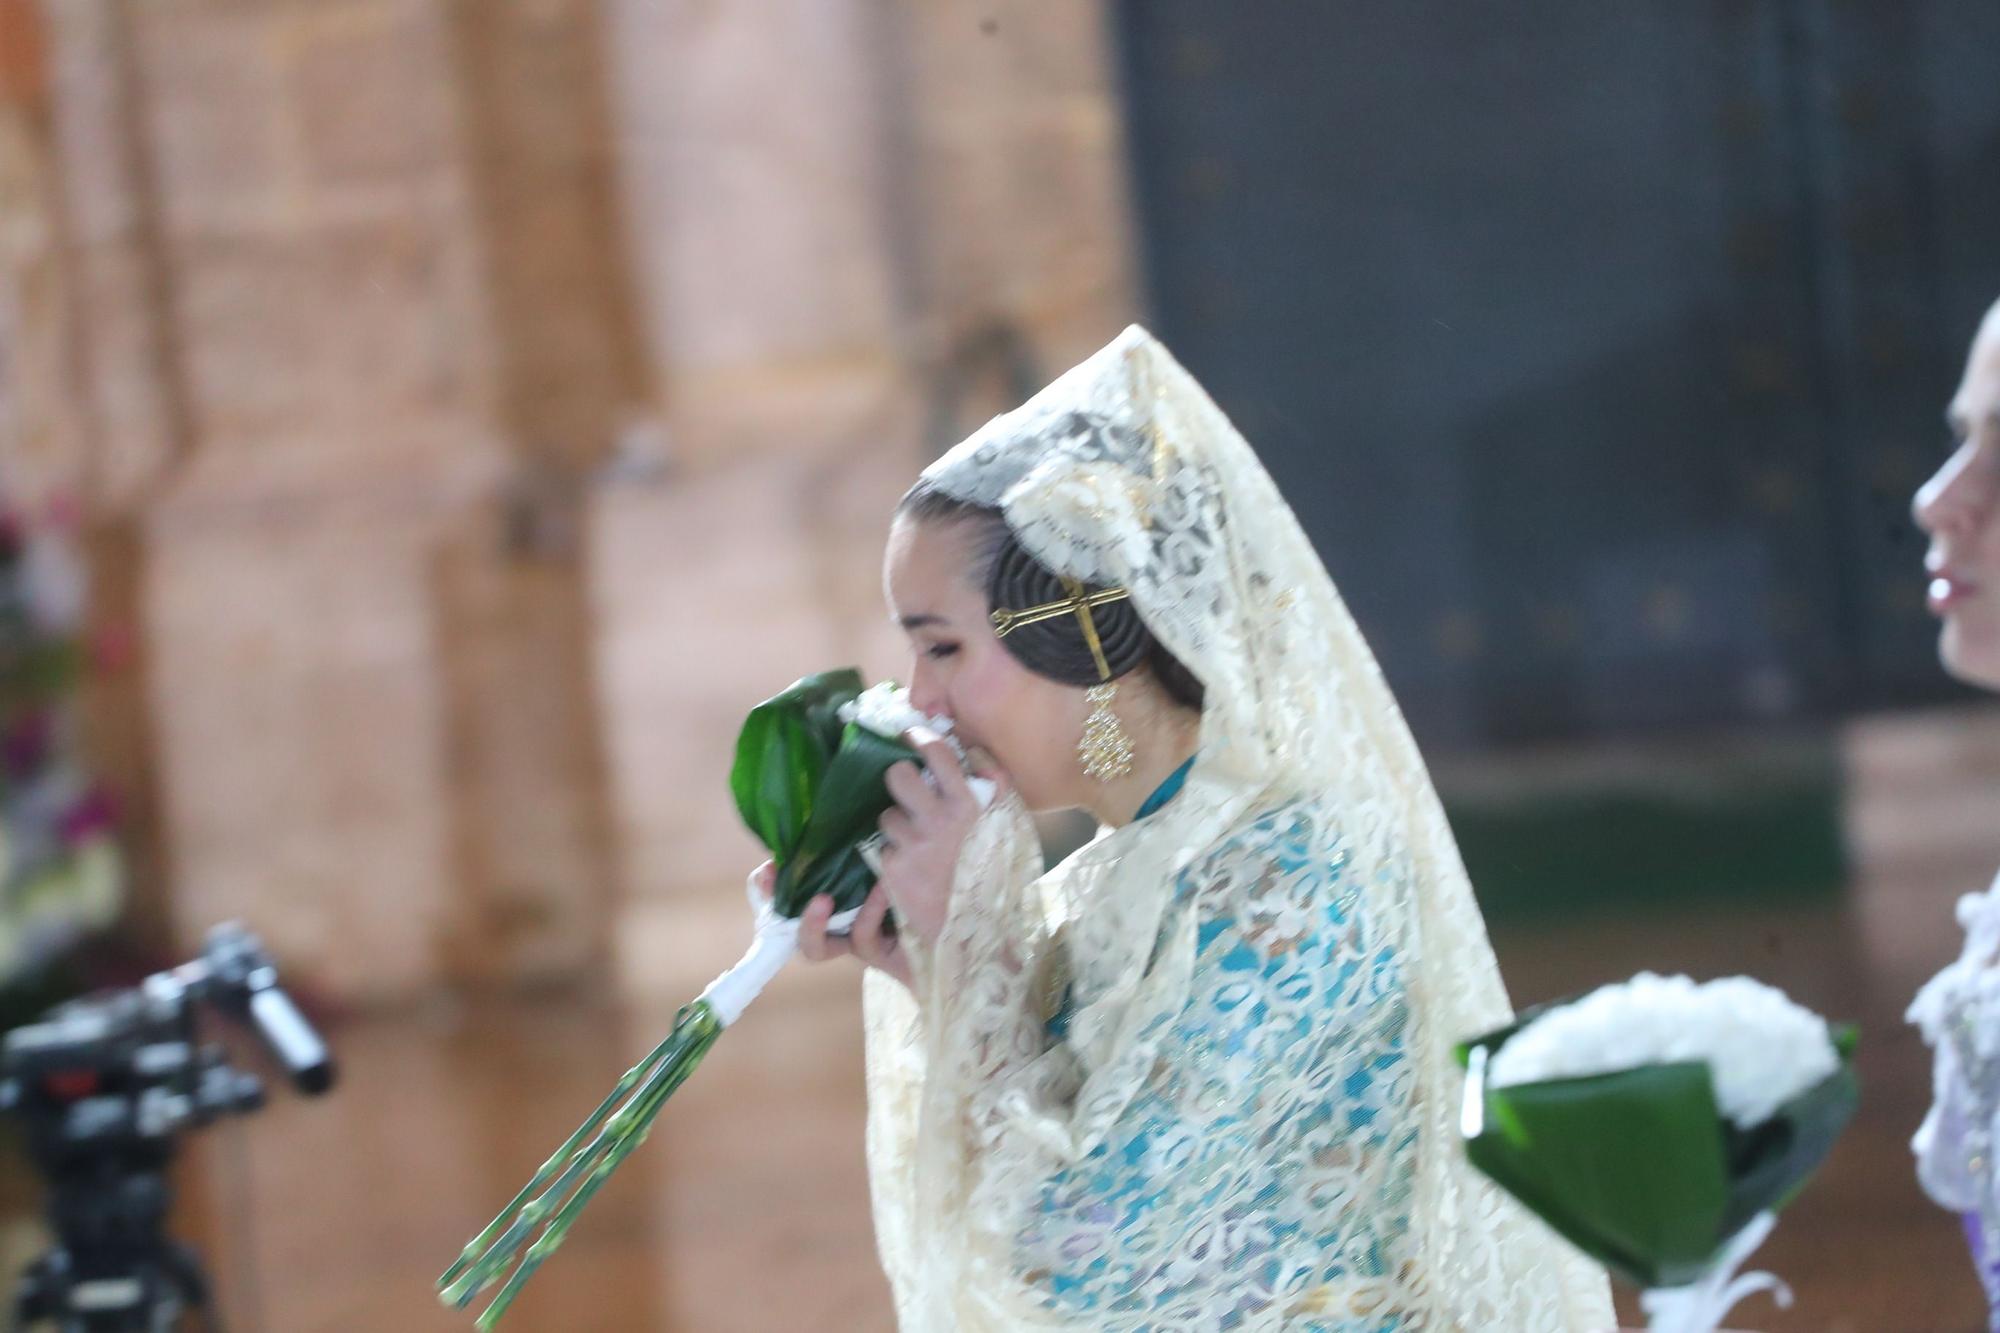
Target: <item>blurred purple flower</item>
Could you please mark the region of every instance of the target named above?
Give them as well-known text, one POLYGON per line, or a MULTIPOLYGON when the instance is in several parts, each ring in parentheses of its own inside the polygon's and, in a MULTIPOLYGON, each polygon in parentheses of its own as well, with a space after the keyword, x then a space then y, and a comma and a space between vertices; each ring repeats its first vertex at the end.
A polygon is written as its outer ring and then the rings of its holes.
POLYGON ((116 803, 109 793, 101 789, 93 789, 84 796, 63 815, 60 824, 60 834, 66 846, 72 850, 111 831, 118 824, 116 803))
POLYGON ((46 709, 36 709, 20 715, 0 738, 0 767, 11 781, 24 779, 42 768, 48 760, 52 746, 54 731, 54 719, 46 709))

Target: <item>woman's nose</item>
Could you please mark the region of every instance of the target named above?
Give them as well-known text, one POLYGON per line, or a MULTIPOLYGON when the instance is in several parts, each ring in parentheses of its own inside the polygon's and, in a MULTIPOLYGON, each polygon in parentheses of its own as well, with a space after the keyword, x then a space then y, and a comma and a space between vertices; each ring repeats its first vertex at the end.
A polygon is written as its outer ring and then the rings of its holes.
POLYGON ((928 716, 937 716, 945 711, 943 694, 926 662, 920 655, 912 672, 909 698, 912 706, 928 716))
POLYGON ((1992 496, 1982 497, 1974 468, 1975 443, 1969 442, 1959 448, 1932 477, 1919 488, 1913 500, 1912 510, 1914 521, 1925 533, 1935 536, 1961 531, 1976 524, 1979 508, 1992 502, 1992 496))

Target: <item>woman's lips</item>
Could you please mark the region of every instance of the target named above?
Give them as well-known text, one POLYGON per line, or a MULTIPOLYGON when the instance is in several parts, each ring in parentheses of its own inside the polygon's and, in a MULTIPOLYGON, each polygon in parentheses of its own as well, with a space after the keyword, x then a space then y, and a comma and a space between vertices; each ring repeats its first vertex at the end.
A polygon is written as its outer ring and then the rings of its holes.
POLYGON ((1932 614, 1940 616, 1947 615, 1977 592, 1976 587, 1962 577, 1943 570, 1934 574, 1928 584, 1927 601, 1932 614))

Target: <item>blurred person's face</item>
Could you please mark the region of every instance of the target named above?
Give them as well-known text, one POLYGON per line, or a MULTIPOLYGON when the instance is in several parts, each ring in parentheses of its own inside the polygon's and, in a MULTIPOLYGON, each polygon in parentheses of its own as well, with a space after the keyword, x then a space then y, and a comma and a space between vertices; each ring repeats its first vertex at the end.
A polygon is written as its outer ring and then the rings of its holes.
POLYGON ((1925 561, 1930 608, 1943 622, 1939 653, 1947 670, 1964 681, 2000 690, 2000 302, 1990 309, 1972 346, 1965 375, 1948 409, 1948 419, 1959 444, 1942 468, 1918 491, 1914 504, 1916 522, 1932 539, 1925 561))
POLYGON ((985 592, 969 580, 976 526, 961 521, 924 522, 898 517, 892 526, 885 556, 885 594, 891 615, 907 633, 914 654, 908 682, 912 705, 930 715, 949 717, 962 743, 986 750, 1008 772, 1028 809, 1038 812, 1078 807, 1086 796, 1075 750, 1088 707, 1083 690, 1065 686, 1029 671, 1004 648, 992 628, 985 592))

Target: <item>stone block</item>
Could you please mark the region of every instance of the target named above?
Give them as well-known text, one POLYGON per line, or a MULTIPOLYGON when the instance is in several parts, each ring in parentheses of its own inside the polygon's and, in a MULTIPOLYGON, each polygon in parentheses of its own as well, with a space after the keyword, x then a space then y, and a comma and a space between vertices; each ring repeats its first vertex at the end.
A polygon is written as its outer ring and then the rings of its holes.
POLYGON ((1096 5, 1054 7, 1008 4, 973 15, 945 7, 907 5, 897 8, 898 62, 908 117, 907 199, 923 242, 915 281, 931 323, 948 342, 1001 321, 1026 332, 1055 368, 1081 343, 1085 353, 1135 315, 1136 301, 1122 115, 1102 8, 1096 5))
POLYGON ((394 414, 466 408, 477 388, 481 350, 471 296, 460 284, 453 248, 463 242, 416 218, 181 246, 178 309, 192 405, 209 447, 270 446, 281 440, 338 437, 342 430, 365 432, 394 414))
POLYGON ((451 53, 438 6, 403 3, 346 3, 295 7, 287 35, 293 54, 289 93, 295 112, 302 172, 319 195, 420 186, 433 174, 457 172, 451 128, 451 53))
POLYGON ((174 448, 167 389, 162 377, 162 354, 148 258, 128 241, 87 246, 75 253, 76 316, 84 329, 79 367, 91 428, 96 497, 114 506, 135 502, 174 448))
POLYGON ((135 203, 127 113, 122 102, 131 92, 122 76, 118 26, 105 0, 44 0, 50 71, 50 101, 71 242, 81 245, 98 244, 128 235, 133 224, 135 203))
POLYGON ((453 979, 491 983, 564 982, 598 974, 605 960, 613 899, 613 864, 600 731, 589 666, 591 642, 580 565, 572 552, 538 550, 504 497, 458 525, 435 558, 433 578, 448 727, 447 748, 456 855, 447 965, 453 979))
POLYGON ((235 231, 283 217, 298 169, 277 5, 219 5, 182 0, 158 0, 128 8, 133 69, 138 79, 127 90, 138 101, 162 222, 175 235, 199 229, 235 231))
POLYGON ((358 1002, 401 999, 436 982, 455 876, 447 717, 427 562, 439 515, 367 503, 222 515, 156 530, 151 538, 146 594, 152 695, 176 924, 187 941, 217 920, 241 918, 257 929, 300 983, 358 1002))
POLYGON ((891 337, 894 288, 891 221, 881 128, 877 45, 867 6, 847 0, 788 0, 753 6, 669 5, 646 0, 613 0, 604 13, 613 62, 613 116, 619 124, 634 252, 662 381, 731 368, 801 361, 881 346, 891 337))

